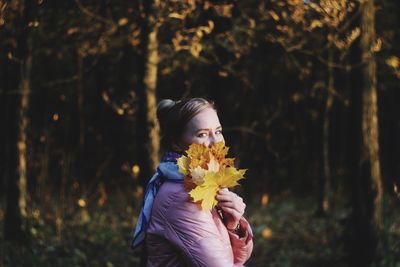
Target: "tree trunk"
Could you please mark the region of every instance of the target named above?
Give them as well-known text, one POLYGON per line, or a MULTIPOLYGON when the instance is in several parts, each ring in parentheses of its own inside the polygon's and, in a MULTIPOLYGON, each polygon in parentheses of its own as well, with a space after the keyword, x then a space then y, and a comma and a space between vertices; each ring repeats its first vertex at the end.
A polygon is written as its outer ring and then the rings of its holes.
POLYGON ((28 111, 29 109, 31 72, 32 64, 32 40, 30 30, 32 29, 28 25, 32 18, 32 9, 34 5, 32 0, 27 0, 20 4, 20 16, 19 35, 17 41, 17 49, 16 54, 19 61, 20 75, 18 85, 18 93, 19 98, 16 103, 16 121, 17 125, 15 129, 17 137, 14 144, 15 148, 11 149, 10 162, 15 164, 10 164, 8 184, 8 189, 6 215, 4 227, 5 235, 6 239, 12 241, 24 241, 23 230, 23 222, 22 218, 26 218, 27 214, 27 157, 26 153, 27 147, 28 111))
MULTIPOLYGON (((145 188, 149 179, 151 174, 155 171, 159 162, 160 140, 159 131, 159 127, 156 114, 157 102, 156 94, 158 65, 159 58, 158 53, 158 39, 157 37, 159 24, 158 17, 159 0, 143 1, 143 8, 145 16, 142 22, 142 48, 143 69, 141 85, 137 94, 141 100, 138 114, 137 131, 138 140, 143 140, 143 143, 138 144, 138 148, 141 170, 140 182, 142 187, 145 188)), ((146 266, 147 256, 145 245, 143 245, 142 249, 140 266, 146 266)))
POLYGON ((40 171, 37 177, 37 184, 36 195, 40 200, 42 205, 47 204, 46 195, 46 189, 49 176, 49 167, 50 151, 50 147, 49 136, 48 131, 45 126, 44 134, 41 137, 43 144, 43 149, 39 152, 40 164, 40 171))
POLYGON ((362 3, 361 28, 361 49, 363 66, 362 69, 362 78, 363 84, 361 100, 362 101, 361 120, 361 134, 360 155, 358 169, 358 183, 355 184, 355 193, 353 214, 355 239, 356 247, 354 259, 357 266, 368 266, 374 259, 377 255, 380 243, 380 235, 382 227, 382 196, 383 192, 380 169, 378 133, 377 81, 376 74, 376 64, 372 49, 375 42, 375 15, 374 2, 369 0, 362 3))
POLYGON ((141 100, 138 115, 137 130, 138 140, 145 140, 138 145, 138 149, 141 171, 141 185, 145 187, 151 174, 154 172, 159 162, 159 153, 160 147, 159 138, 159 127, 156 114, 157 102, 156 93, 157 81, 158 63, 159 59, 158 54, 158 41, 157 36, 158 32, 157 11, 159 4, 158 0, 154 1, 144 1, 143 6, 146 15, 142 22, 142 60, 143 68, 142 79, 139 86, 138 95, 141 100))
POLYGON ((146 94, 147 117, 148 141, 149 139, 148 148, 150 161, 149 162, 149 166, 152 171, 155 171, 159 162, 160 139, 159 132, 159 125, 158 125, 156 112, 157 106, 156 92, 157 82, 158 60, 159 60, 158 53, 158 39, 157 41, 158 26, 155 25, 151 31, 149 32, 147 48, 147 60, 145 68, 144 85, 145 90, 146 94))
POLYGON ((333 48, 330 48, 328 52, 328 80, 327 93, 325 101, 325 106, 323 122, 323 135, 322 133, 323 143, 322 151, 323 157, 323 174, 321 177, 319 197, 319 207, 317 213, 321 215, 326 215, 329 211, 331 207, 331 194, 332 196, 331 187, 331 181, 330 156, 329 158, 330 151, 329 147, 330 143, 330 137, 329 133, 330 127, 330 114, 334 99, 333 95, 334 87, 334 80, 333 57, 333 48))
POLYGON ((371 51, 375 41, 375 14, 374 1, 370 0, 364 4, 364 9, 362 17, 362 21, 363 33, 361 41, 362 49, 362 60, 367 63, 363 67, 363 78, 364 82, 363 93, 363 104, 362 125, 363 139, 361 151, 361 167, 366 163, 371 166, 370 172, 371 178, 370 185, 374 194, 374 208, 372 221, 378 230, 382 227, 382 214, 381 199, 383 194, 380 168, 379 149, 379 141, 378 137, 379 131, 378 121, 377 86, 376 59, 371 51))
POLYGON ((78 136, 78 143, 77 160, 78 172, 81 180, 86 182, 81 183, 81 189, 83 194, 87 193, 86 192, 87 186, 87 180, 89 173, 85 156, 86 150, 86 132, 85 128, 86 126, 84 104, 85 100, 84 83, 84 56, 78 47, 76 56, 77 58, 77 72, 76 95, 76 101, 78 128, 79 129, 78 136))
POLYGON ((31 53, 29 52, 27 56, 26 61, 22 63, 22 73, 20 89, 21 97, 19 108, 18 125, 19 123, 18 132, 17 148, 18 160, 18 176, 19 174, 18 183, 19 191, 20 193, 18 201, 19 208, 21 212, 22 217, 27 217, 27 157, 26 153, 27 147, 27 140, 28 118, 29 101, 30 87, 30 76, 32 61, 31 53))
MULTIPOLYGON (((77 53, 77 78, 78 76, 77 83, 77 105, 79 120, 79 158, 82 162, 84 159, 85 136, 85 126, 84 105, 84 91, 83 86, 84 88, 83 81, 83 56, 82 54, 79 50, 77 53)), ((85 164, 80 164, 83 165, 85 164)))

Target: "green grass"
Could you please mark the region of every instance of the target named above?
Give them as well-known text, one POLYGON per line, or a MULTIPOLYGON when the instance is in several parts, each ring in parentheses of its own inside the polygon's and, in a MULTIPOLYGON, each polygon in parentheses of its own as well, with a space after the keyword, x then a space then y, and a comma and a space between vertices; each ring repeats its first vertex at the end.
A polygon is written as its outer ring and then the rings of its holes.
MULTIPOLYGON (((77 205, 77 199, 64 203, 62 217, 57 206, 33 207, 27 228, 30 235, 29 241, 23 244, 11 244, 5 243, 2 234, 0 235, 1 247, 1 259, 0 266, 31 266, 35 267, 58 266, 138 266, 140 255, 140 249, 133 252, 130 248, 130 241, 133 228, 139 208, 131 205, 134 201, 133 197, 127 197, 122 194, 115 194, 102 206, 98 206, 94 200, 82 208, 77 205)), ((318 217, 314 215, 316 204, 313 198, 298 198, 286 195, 272 197, 268 205, 262 205, 257 202, 249 203, 246 215, 253 228, 254 234, 254 250, 251 258, 246 265, 252 267, 331 267, 347 267, 347 251, 343 244, 345 222, 350 210, 339 206, 327 217, 318 217), (263 231, 269 235, 263 236, 263 231)), ((400 225, 399 200, 385 199, 385 254, 372 266, 381 267, 400 267, 400 260, 397 254, 400 250, 400 225)), ((4 216, 4 201, 1 205, 0 223, 2 228, 4 216)))

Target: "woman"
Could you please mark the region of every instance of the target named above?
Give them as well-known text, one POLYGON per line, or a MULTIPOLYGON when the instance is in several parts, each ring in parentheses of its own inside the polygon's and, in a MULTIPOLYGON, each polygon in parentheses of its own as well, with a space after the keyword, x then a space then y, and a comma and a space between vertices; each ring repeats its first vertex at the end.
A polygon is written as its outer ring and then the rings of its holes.
POLYGON ((188 200, 188 191, 183 184, 183 175, 179 173, 176 161, 192 143, 204 144, 208 146, 218 142, 224 142, 221 125, 213 104, 202 98, 193 98, 181 101, 163 100, 157 106, 157 114, 161 129, 162 137, 161 143, 167 152, 149 183, 146 190, 143 208, 136 227, 132 246, 137 248, 145 239, 148 255, 147 266, 151 267, 156 266, 183 266, 220 267, 243 266, 250 256, 253 248, 252 232, 249 224, 243 216, 245 205, 240 197, 226 189, 219 190, 216 197, 218 203, 217 207, 210 211, 201 211, 197 205, 188 200))

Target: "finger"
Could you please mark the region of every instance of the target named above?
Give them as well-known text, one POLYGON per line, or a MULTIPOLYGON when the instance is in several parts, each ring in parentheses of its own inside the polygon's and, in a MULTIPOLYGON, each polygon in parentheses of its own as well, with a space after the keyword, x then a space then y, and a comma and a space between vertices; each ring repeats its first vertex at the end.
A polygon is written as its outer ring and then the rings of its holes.
POLYGON ((235 221, 239 221, 243 214, 243 213, 238 212, 237 210, 229 207, 225 207, 225 206, 220 208, 226 213, 232 216, 235 220, 235 221))
POLYGON ((239 206, 243 206, 245 205, 243 201, 241 200, 243 199, 238 198, 234 197, 236 198, 228 197, 220 196, 216 196, 216 200, 220 203, 234 203, 234 204, 239 206))
POLYGON ((222 208, 225 207, 234 209, 240 213, 243 214, 245 209, 245 204, 243 203, 227 202, 219 202, 219 206, 222 208))
POLYGON ((218 192, 220 194, 235 194, 227 188, 221 188, 223 189, 219 189, 218 192))
POLYGON ((233 193, 234 194, 217 194, 216 197, 217 200, 223 202, 228 201, 240 203, 243 203, 243 199, 237 195, 233 193))
POLYGON ((228 201, 234 202, 232 201, 234 201, 234 197, 230 195, 216 195, 216 199, 219 201, 224 201, 222 202, 228 201))
POLYGON ((220 189, 219 191, 218 189, 217 195, 225 196, 240 197, 237 194, 231 191, 227 190, 220 189))
POLYGON ((226 207, 232 208, 238 210, 239 210, 238 204, 237 206, 234 202, 219 202, 219 205, 221 208, 226 207))

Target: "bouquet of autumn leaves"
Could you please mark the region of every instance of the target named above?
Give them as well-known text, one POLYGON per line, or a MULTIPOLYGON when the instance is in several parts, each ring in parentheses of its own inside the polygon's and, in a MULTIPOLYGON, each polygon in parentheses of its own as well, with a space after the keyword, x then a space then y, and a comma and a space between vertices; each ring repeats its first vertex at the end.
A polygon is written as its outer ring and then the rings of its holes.
POLYGON ((184 185, 189 190, 189 195, 192 201, 201 204, 201 210, 210 210, 217 204, 217 200, 215 198, 217 191, 222 188, 230 188, 239 185, 238 180, 242 179, 246 171, 245 169, 236 169, 234 166, 234 158, 226 158, 229 148, 225 146, 223 142, 219 142, 210 147, 208 147, 202 144, 191 144, 186 152, 186 156, 184 155, 177 160, 179 172, 185 175, 184 180, 184 185))

